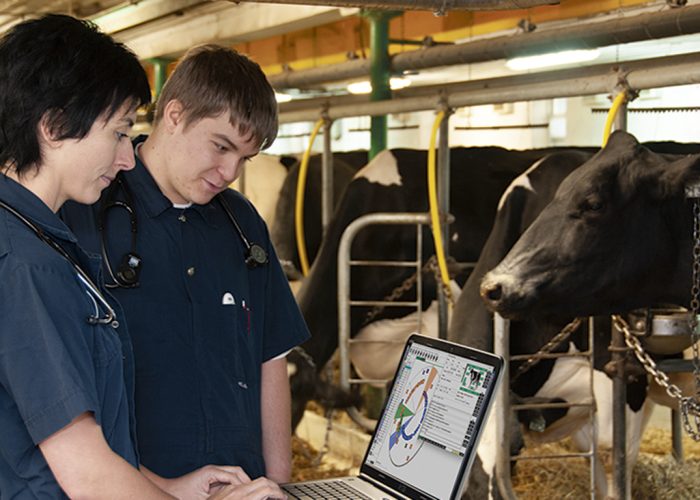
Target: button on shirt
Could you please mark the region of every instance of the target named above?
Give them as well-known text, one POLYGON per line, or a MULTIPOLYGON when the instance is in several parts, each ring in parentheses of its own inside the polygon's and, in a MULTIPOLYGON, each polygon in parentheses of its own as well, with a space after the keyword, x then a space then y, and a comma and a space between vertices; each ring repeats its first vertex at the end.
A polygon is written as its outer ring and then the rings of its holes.
MULTIPOLYGON (((225 195, 248 239, 262 245, 271 257, 269 264, 253 269, 246 267, 243 243, 218 202, 184 208, 174 207, 158 188, 154 180, 141 162, 137 161, 136 169, 122 173, 131 193, 138 224, 136 250, 143 262, 139 288, 113 290, 125 310, 136 359, 136 404, 138 440, 142 463, 155 472, 167 477, 177 476, 209 463, 240 465, 252 477, 263 475, 265 470, 262 454, 260 400, 261 365, 306 340, 309 334, 274 253, 264 222, 246 199, 230 189, 225 195)), ((122 256, 130 251, 130 220, 126 209, 112 208, 102 215, 108 232, 103 237, 112 266, 117 266, 122 256)), ((100 249, 100 235, 95 229, 100 214, 99 201, 90 213, 76 204, 64 207, 63 216, 83 244, 93 250, 100 249)))
MULTIPOLYGON (((121 344, 118 331, 108 325, 89 325, 86 320, 95 310, 94 303, 71 265, 7 210, 0 208, 0 338, 0 498, 64 498, 63 494, 37 445, 85 412, 91 412, 102 429, 109 446, 129 463, 137 467, 138 461, 133 440, 134 434, 133 417, 130 413, 132 390, 125 382, 125 370, 132 368, 130 344, 121 344)), ((74 236, 57 216, 35 195, 4 175, 0 175, 0 198, 33 222, 71 254, 94 280, 100 270, 99 257, 87 255, 77 247, 74 236)), ((114 304, 118 316, 122 311, 114 304)))

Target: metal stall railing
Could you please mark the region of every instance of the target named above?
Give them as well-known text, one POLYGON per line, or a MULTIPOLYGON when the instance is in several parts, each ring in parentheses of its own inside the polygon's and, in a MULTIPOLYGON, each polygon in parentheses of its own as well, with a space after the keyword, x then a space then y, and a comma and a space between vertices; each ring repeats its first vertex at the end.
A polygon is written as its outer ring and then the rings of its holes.
MULTIPOLYGON (((353 384, 385 384, 389 379, 380 380, 351 378, 350 369, 350 344, 355 343, 387 343, 404 344, 403 340, 392 341, 388 340, 365 340, 351 339, 350 307, 415 307, 418 314, 417 325, 421 325, 422 271, 423 243, 422 226, 430 224, 430 213, 375 213, 362 216, 351 223, 345 230, 341 238, 338 254, 338 311, 339 327, 338 331, 340 386, 348 391, 353 384), (350 294, 350 272, 352 266, 397 267, 414 268, 416 273, 416 300, 391 301, 353 300, 350 294), (351 255, 352 242, 359 231, 369 226, 378 225, 416 225, 416 259, 403 261, 371 260, 352 260, 351 255)), ((366 429, 373 429, 377 422, 364 416, 356 408, 351 408, 347 411, 353 420, 366 429)))
MULTIPOLYGON (((544 359, 583 358, 589 361, 589 396, 583 400, 567 403, 541 403, 511 404, 509 392, 505 390, 510 384, 503 384, 503 391, 495 403, 494 413, 497 417, 497 430, 499 441, 496 463, 496 479, 502 496, 507 499, 515 499, 511 483, 511 462, 521 460, 570 459, 584 458, 589 461, 590 480, 589 489, 591 498, 596 499, 595 479, 597 472, 597 439, 596 404, 593 387, 594 326, 592 317, 589 322, 588 347, 587 351, 558 353, 540 353, 539 358, 544 359), (518 455, 511 455, 510 442, 510 428, 508 422, 512 412, 531 409, 561 409, 564 408, 587 408, 589 423, 593 432, 588 451, 559 454, 546 454, 522 456, 518 455)), ((496 313, 494 319, 494 352, 511 361, 528 361, 534 354, 511 356, 509 347, 510 333, 509 322, 496 313)), ((509 363, 505 363, 508 368, 504 374, 504 379, 510 381, 509 363)))

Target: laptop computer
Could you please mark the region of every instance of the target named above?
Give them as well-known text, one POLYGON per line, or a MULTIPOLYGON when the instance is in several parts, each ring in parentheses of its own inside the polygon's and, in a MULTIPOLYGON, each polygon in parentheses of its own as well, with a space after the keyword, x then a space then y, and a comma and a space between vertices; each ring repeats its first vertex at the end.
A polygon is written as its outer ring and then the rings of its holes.
POLYGON ((404 348, 403 354, 361 466, 359 476, 290 483, 281 486, 290 498, 311 499, 343 498, 354 499, 456 499, 460 497, 476 453, 477 445, 503 372, 503 359, 499 356, 446 341, 414 334, 410 336, 404 348))

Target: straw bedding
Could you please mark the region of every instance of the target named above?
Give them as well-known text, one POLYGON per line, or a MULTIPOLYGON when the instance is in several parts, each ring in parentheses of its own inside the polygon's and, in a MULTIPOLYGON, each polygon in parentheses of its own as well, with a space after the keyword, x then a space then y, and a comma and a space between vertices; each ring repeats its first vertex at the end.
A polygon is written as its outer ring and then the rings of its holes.
MULTIPOLYGON (((688 436, 683 436, 684 463, 677 463, 671 456, 671 432, 651 427, 646 431, 641 444, 641 451, 632 475, 632 497, 636 500, 687 500, 700 498, 700 443, 693 442, 688 436)), ((514 490, 519 500, 560 499, 590 499, 588 461, 583 458, 534 461, 519 461, 512 480, 514 490)), ((318 461, 319 453, 304 441, 294 436, 293 443, 293 480, 304 480, 347 475, 350 471, 346 469, 337 469, 324 458, 318 461)), ((522 454, 531 455, 563 453, 573 450, 569 441, 526 447, 522 454)))

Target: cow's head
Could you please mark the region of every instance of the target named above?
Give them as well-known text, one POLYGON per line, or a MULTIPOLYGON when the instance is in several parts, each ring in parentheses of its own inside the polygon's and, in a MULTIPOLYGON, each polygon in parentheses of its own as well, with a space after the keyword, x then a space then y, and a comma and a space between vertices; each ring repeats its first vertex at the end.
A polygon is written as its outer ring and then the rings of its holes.
POLYGON ((700 178, 700 156, 672 157, 655 154, 639 144, 633 136, 617 131, 611 136, 607 146, 563 181, 554 198, 517 242, 502 262, 483 278, 480 293, 489 307, 507 317, 516 318, 528 314, 559 316, 576 316, 586 314, 606 314, 665 301, 674 302, 689 295, 690 267, 689 243, 691 234, 688 205, 684 198, 684 188, 687 183, 700 178))

